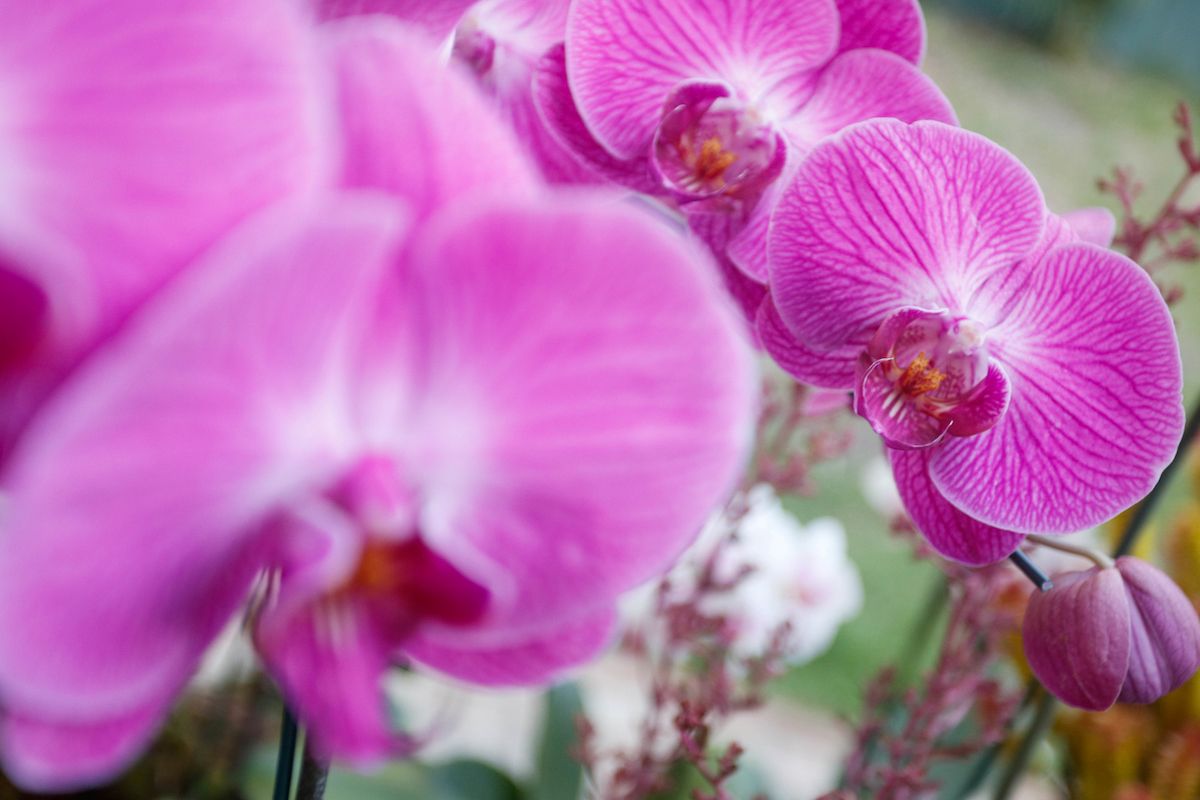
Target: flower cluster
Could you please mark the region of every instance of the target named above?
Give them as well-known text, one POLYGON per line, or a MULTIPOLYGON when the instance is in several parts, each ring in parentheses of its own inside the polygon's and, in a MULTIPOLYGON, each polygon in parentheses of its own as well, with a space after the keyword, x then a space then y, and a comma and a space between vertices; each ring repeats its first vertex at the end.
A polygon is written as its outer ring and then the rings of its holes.
MULTIPOLYGON (((369 765, 413 746, 389 722, 380 682, 401 660, 484 686, 544 683, 596 654, 612 639, 617 595, 665 571, 739 481, 755 429, 754 341, 829 409, 851 403, 883 440, 905 509, 932 547, 952 560, 979 566, 1010 556, 1029 535, 1067 533, 1100 523, 1144 497, 1174 452, 1183 425, 1179 345, 1162 295, 1138 264, 1106 249, 1115 232, 1107 211, 1050 212, 1032 175, 1002 148, 960 127, 947 100, 920 68, 925 32, 917 0, 62 0, 36 17, 21 0, 0 2, 0 763, 19 784, 47 791, 92 784, 111 776, 144 749, 216 635, 238 616, 320 755, 369 765)), ((1147 699, 1188 676, 1200 657, 1194 611, 1138 563, 1124 563, 1070 580, 1030 608, 1034 667, 1056 692, 1147 699), (1064 598, 1079 595, 1120 645, 1077 670, 1061 643, 1092 629, 1064 598), (1185 625, 1182 649, 1164 652, 1160 633, 1185 625)), ((821 649, 858 600, 839 530, 810 529, 806 541, 757 535, 749 517, 742 527, 770 562, 757 578, 713 560, 710 575, 762 613, 693 608, 702 617, 724 619, 720 647, 802 658, 821 649)), ((759 421, 782 432, 754 463, 792 489, 806 474, 787 452, 795 427, 771 409, 759 421)), ((719 762, 714 788, 734 762, 719 762)))

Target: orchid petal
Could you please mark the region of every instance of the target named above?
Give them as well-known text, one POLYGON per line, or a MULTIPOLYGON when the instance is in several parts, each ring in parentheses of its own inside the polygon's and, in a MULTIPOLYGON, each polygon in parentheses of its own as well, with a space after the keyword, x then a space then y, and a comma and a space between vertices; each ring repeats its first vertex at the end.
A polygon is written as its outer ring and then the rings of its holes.
POLYGON ((838 27, 837 12, 832 0, 794 0, 784 3, 765 3, 754 0, 575 0, 567 26, 567 70, 582 117, 597 140, 618 158, 628 159, 643 155, 657 126, 665 98, 678 83, 691 79, 725 80, 749 102, 763 102, 768 118, 781 119, 794 110, 812 89, 808 72, 824 63, 834 52, 838 27))
POLYGON ((398 208, 380 198, 341 197, 325 205, 278 208, 235 233, 139 315, 132 325, 57 394, 13 456, 4 519, 5 546, 0 552, 0 693, 6 704, 39 719, 61 716, 99 720, 119 716, 177 689, 242 600, 263 557, 259 527, 273 505, 335 466, 339 451, 330 442, 350 401, 334 388, 340 371, 351 366, 347 353, 375 300, 402 227, 398 208))
POLYGON ((326 44, 339 79, 341 115, 345 140, 343 173, 346 186, 385 189, 407 200, 418 217, 427 216, 449 199, 482 191, 508 195, 532 194, 539 181, 511 131, 501 123, 466 76, 439 63, 438 55, 423 38, 386 18, 350 19, 325 26, 326 44), (396 76, 421 76, 420 80, 398 80, 396 76))
POLYGON ((575 620, 542 632, 530 639, 518 641, 505 647, 480 649, 446 646, 417 635, 404 646, 405 653, 419 663, 450 676, 477 685, 493 687, 547 684, 559 678, 564 671, 589 661, 613 641, 617 619, 614 609, 608 609, 581 620, 575 620))
POLYGON ((413 742, 391 726, 384 693, 384 677, 393 660, 396 641, 363 604, 350 601, 305 609, 293 614, 279 615, 266 611, 255 628, 255 643, 271 673, 280 683, 289 705, 306 724, 316 752, 326 758, 334 757, 365 768, 412 750, 413 742))
POLYGON ((808 345, 831 350, 871 334, 888 313, 903 305, 956 309, 958 295, 993 272, 1011 265, 1039 242, 1046 215, 1041 193, 1029 172, 1007 152, 978 135, 934 122, 905 123, 877 119, 852 128, 816 148, 804 162, 776 209, 769 244, 772 293, 783 321, 808 345))
POLYGON ((791 333, 779 315, 774 303, 769 296, 761 305, 755 321, 758 337, 763 347, 779 366, 799 381, 815 386, 849 391, 855 387, 855 362, 862 345, 852 345, 839 351, 821 352, 807 347, 791 333))
POLYGON ((1026 532, 1070 532, 1096 525, 1138 501, 1151 489, 1174 454, 1183 427, 1182 384, 1179 349, 1172 318, 1156 286, 1140 267, 1122 256, 1077 242, 1059 247, 1038 263, 1027 262, 989 281, 978 290, 981 301, 1004 312, 988 334, 989 353, 1004 366, 1013 388, 1009 410, 994 429, 975 437, 948 441, 931 459, 931 474, 940 491, 961 510, 989 524, 1026 532))
POLYGON ((888 449, 888 454, 902 501, 917 528, 935 550, 950 559, 972 565, 985 565, 1001 560, 1016 550, 1024 540, 1024 535, 989 526, 967 516, 953 506, 942 497, 930 479, 928 471, 929 451, 888 449))
POLYGON ((492 623, 498 627, 547 625, 568 610, 606 600, 663 569, 697 532, 714 502, 732 487, 748 442, 755 387, 751 361, 738 320, 711 274, 696 269, 697 254, 647 216, 598 197, 566 195, 529 204, 484 205, 440 218, 416 246, 413 281, 428 328, 428 373, 423 381, 429 418, 416 423, 429 517, 423 532, 431 546, 497 596, 492 623))
POLYGON ((1026 657, 1035 675, 1056 696, 1072 706, 1097 711, 1107 709, 1117 700, 1128 668, 1131 653, 1130 612, 1121 575, 1116 569, 1094 568, 1085 572, 1074 572, 1054 576, 1054 586, 1047 591, 1034 591, 1025 613, 1022 635, 1026 657))
POLYGON ((534 102, 549 132, 566 148, 595 172, 608 180, 636 191, 648 194, 662 193, 661 181, 653 174, 649 160, 648 141, 646 150, 627 160, 617 158, 600 144, 588 129, 577 108, 567 80, 565 46, 559 45, 550 50, 537 64, 534 79, 534 102))
POLYGON ((1062 215, 1063 219, 1078 235, 1082 240, 1106 248, 1111 246, 1116 230, 1116 220, 1111 211, 1102 207, 1089 207, 1075 210, 1062 215))
POLYGON ((17 785, 43 792, 62 793, 87 788, 108 779, 133 761, 152 737, 167 714, 169 701, 160 700, 113 718, 83 722, 72 716, 62 722, 28 717, 18 712, 7 711, 0 718, 0 747, 6 775, 17 785))
POLYGON ((925 23, 918 0, 837 0, 841 23, 841 34, 839 44, 839 52, 860 48, 877 48, 893 52, 915 65, 921 64, 925 48, 925 23))
POLYGON ((861 49, 844 53, 833 60, 822 72, 812 96, 786 126, 792 140, 803 152, 807 152, 824 138, 853 124, 873 118, 887 117, 910 123, 926 119, 957 126, 957 119, 949 102, 934 82, 917 68, 900 56, 885 50, 861 49))
POLYGON ((330 151, 315 54, 308 26, 287 0, 184 0, 168 3, 151 0, 64 0, 35 18, 21 0, 0 0, 0 199, 0 260, 38 285, 47 302, 39 352, 6 378, 0 392, 0 455, 7 449, 37 406, 85 352, 109 335, 130 311, 218 237, 249 214, 291 193, 308 191, 327 176, 330 151))
POLYGON ((311 4, 315 16, 322 20, 330 20, 367 15, 384 15, 394 17, 416 26, 433 38, 440 40, 449 36, 467 11, 476 4, 477 0, 306 0, 311 4))
POLYGON ((1143 703, 1153 702, 1189 680, 1200 665, 1200 623, 1195 606, 1174 582, 1154 566, 1129 556, 1117 559, 1116 568, 1123 578, 1131 607, 1131 651, 1128 674, 1119 698, 1122 702, 1143 703))

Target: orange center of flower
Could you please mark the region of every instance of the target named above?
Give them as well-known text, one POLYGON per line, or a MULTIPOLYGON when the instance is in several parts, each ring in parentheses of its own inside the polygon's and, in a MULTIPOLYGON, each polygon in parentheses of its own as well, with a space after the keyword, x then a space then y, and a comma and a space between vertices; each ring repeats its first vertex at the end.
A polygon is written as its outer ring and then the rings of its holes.
POLYGON ((930 359, 925 353, 921 351, 905 369, 898 381, 898 387, 905 394, 911 397, 916 397, 938 389, 946 377, 944 373, 930 366, 930 359))
POLYGON ((736 154, 725 150, 719 137, 713 136, 703 142, 694 162, 694 170, 697 177, 704 181, 712 181, 721 177, 737 158, 736 154))

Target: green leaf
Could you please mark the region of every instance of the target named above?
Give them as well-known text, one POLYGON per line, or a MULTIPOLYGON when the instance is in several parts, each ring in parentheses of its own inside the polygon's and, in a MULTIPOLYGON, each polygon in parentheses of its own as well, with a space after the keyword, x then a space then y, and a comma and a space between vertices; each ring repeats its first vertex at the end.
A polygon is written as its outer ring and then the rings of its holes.
POLYGON ((488 764, 478 761, 463 759, 446 763, 430 769, 429 775, 434 797, 440 800, 523 800, 523 794, 510 777, 488 764))
POLYGON ((574 800, 579 797, 583 778, 582 767, 572 754, 577 741, 576 719, 583 711, 581 695, 578 686, 572 682, 551 688, 545 695, 546 706, 537 760, 537 775, 530 793, 530 800, 574 800))

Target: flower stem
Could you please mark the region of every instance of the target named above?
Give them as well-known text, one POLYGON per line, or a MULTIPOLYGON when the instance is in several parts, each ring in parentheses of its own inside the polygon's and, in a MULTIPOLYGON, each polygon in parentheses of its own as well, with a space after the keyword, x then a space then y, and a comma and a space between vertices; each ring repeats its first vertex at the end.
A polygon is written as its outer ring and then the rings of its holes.
POLYGON ((1102 569, 1113 567, 1115 563, 1113 559, 1106 554, 1090 548, 1074 545, 1045 536, 1031 534, 1026 537, 1029 541, 1044 547, 1079 556, 1090 560, 1102 569))
POLYGON ((328 762, 316 756, 311 750, 307 735, 306 736, 298 785, 296 795, 296 800, 323 800, 329 768, 328 762))
MULTIPOLYGON (((1114 558, 1127 554, 1132 549, 1174 475, 1185 460, 1189 448, 1195 441, 1200 433, 1200 395, 1192 406, 1184 432, 1175 457, 1163 471, 1158 482, 1132 515, 1120 542, 1114 552, 1114 558)), ((1053 696, 1041 690, 1034 720, 1023 736, 1017 753, 1009 763, 994 796, 994 800, 1007 800, 1013 790, 1020 775, 1026 768, 1036 746, 1052 722, 1057 704, 1053 696)))
POLYGON ((273 800, 290 800, 291 786, 297 737, 297 725, 294 717, 285 704, 283 714, 273 796, 273 800))
POLYGON ((1017 550, 1008 557, 1013 563, 1035 586, 1042 591, 1046 591, 1053 587, 1053 582, 1032 562, 1026 554, 1019 550, 1017 550))

